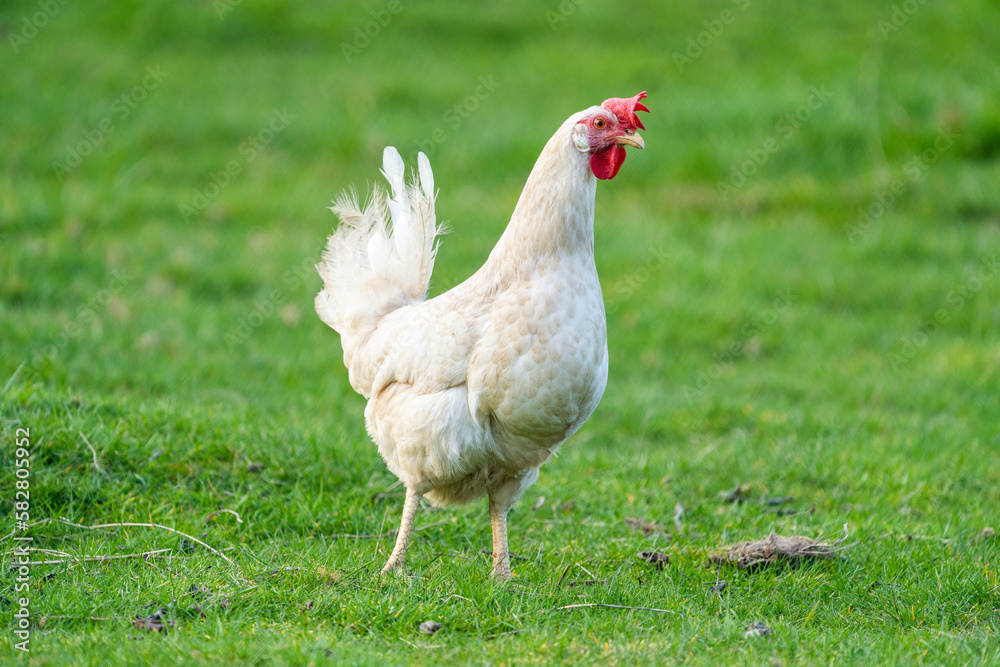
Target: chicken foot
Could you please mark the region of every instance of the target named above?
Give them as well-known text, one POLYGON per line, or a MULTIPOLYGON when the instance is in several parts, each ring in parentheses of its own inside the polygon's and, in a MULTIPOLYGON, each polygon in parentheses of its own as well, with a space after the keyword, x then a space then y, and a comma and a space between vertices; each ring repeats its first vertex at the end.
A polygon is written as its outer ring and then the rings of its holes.
POLYGON ((403 509, 401 522, 394 549, 387 562, 381 571, 383 575, 401 568, 404 563, 406 551, 408 545, 416 511, 422 496, 423 495, 411 489, 407 489, 403 509))
POLYGON ((507 524, 507 517, 510 506, 502 506, 490 497, 489 508, 493 539, 493 558, 494 562, 492 574, 497 581, 509 581, 512 576, 510 562, 510 556, 508 547, 507 524))

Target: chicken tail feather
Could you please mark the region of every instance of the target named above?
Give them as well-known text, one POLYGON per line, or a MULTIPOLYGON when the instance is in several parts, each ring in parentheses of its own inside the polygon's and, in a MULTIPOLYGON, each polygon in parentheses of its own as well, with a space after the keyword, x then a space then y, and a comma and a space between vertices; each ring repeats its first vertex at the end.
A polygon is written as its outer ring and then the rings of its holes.
POLYGON ((403 160, 397 150, 391 146, 384 149, 382 173, 389 183, 390 193, 375 187, 370 201, 362 209, 356 191, 350 190, 341 195, 331 208, 340 218, 341 224, 331 236, 317 268, 325 286, 315 299, 315 309, 323 321, 342 335, 346 353, 351 340, 363 339, 386 314, 404 305, 426 298, 437 248, 435 238, 444 231, 437 225, 434 204, 435 197, 433 175, 429 161, 423 153, 418 154, 418 173, 406 185, 403 160))

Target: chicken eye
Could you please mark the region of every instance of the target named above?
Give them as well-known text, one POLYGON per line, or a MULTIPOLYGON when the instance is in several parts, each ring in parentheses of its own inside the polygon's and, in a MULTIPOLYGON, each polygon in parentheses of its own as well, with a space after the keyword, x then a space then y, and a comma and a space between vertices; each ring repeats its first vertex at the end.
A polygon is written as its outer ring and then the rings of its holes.
POLYGON ((599 129, 604 129, 606 123, 604 119, 599 118, 595 120, 594 125, 595 128, 601 130, 599 129))

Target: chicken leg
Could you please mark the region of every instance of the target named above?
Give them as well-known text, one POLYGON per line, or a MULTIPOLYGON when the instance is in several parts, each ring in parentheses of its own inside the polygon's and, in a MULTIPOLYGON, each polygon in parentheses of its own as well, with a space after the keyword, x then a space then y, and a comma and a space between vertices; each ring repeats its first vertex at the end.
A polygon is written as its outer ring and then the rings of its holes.
POLYGON ((411 489, 407 489, 403 509, 401 523, 393 551, 381 572, 385 574, 402 568, 417 507, 422 495, 411 489))
POLYGON ((507 527, 507 517, 510 507, 501 507, 491 496, 489 504, 489 508, 493 539, 493 577, 498 581, 506 581, 512 578, 508 546, 507 527))

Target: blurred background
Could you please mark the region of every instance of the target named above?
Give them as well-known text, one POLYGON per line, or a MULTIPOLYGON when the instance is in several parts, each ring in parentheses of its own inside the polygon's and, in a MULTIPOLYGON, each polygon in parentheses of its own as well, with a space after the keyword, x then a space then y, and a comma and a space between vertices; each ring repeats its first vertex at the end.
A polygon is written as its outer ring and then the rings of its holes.
MULTIPOLYGON (((312 268, 336 220, 325 207, 352 183, 364 194, 377 180, 383 146, 395 144, 410 161, 420 148, 430 155, 439 189, 438 213, 451 227, 437 261, 433 293, 457 284, 479 267, 502 232, 540 147, 567 116, 607 98, 648 91, 644 152, 633 151, 616 180, 600 183, 597 204, 597 256, 609 313, 612 381, 595 423, 579 437, 581 455, 608 464, 658 443, 668 455, 661 466, 684 465, 690 443, 736 434, 766 443, 770 427, 807 439, 834 433, 860 447, 864 433, 881 435, 889 452, 914 441, 896 428, 947 429, 949 443, 995 443, 1000 329, 1000 67, 1000 10, 995 3, 851 2, 801 5, 761 0, 621 4, 588 0, 541 3, 291 2, 259 0, 88 3, 36 0, 5 3, 0 13, 0 321, 0 382, 6 416, 30 408, 70 422, 87 406, 166 406, 171 415, 228 415, 241 424, 240 444, 265 457, 281 438, 253 434, 281 428, 350 466, 379 466, 362 432, 363 401, 349 390, 337 336, 320 323, 311 306, 320 281, 312 268)), ((95 418, 108 432, 108 456, 148 437, 95 418)))
MULTIPOLYGON (((646 589, 592 587, 596 595, 649 607, 683 597, 697 614, 708 589, 703 550, 769 532, 837 536, 845 524, 860 543, 848 566, 820 570, 794 592, 781 577, 754 581, 759 597, 732 597, 737 613, 719 605, 738 642, 745 621, 786 612, 814 632, 802 645, 866 652, 873 641, 893 656, 904 644, 928 655, 909 627, 928 628, 947 662, 954 635, 995 617, 996 550, 973 541, 1000 506, 1000 8, 994 1, 883 0, 816 3, 738 0, 615 3, 597 0, 495 3, 370 1, 198 0, 92 2, 19 0, 0 4, 0 425, 5 446, 19 426, 32 428, 32 515, 81 522, 158 521, 238 550, 245 572, 303 569, 303 590, 291 594, 280 577, 203 624, 227 618, 221 641, 255 637, 262 615, 276 647, 285 645, 286 615, 313 605, 342 634, 417 632, 424 584, 414 586, 401 621, 390 591, 345 603, 331 576, 307 579, 317 566, 354 570, 381 561, 379 541, 344 539, 394 524, 401 497, 363 429, 364 401, 349 388, 337 335, 318 320, 311 304, 321 284, 313 266, 337 220, 326 208, 345 187, 371 191, 387 144, 396 146, 412 166, 417 149, 429 153, 439 190, 437 213, 450 227, 437 259, 431 293, 440 293, 477 271, 504 229, 535 158, 564 118, 606 99, 648 92, 644 151, 632 151, 617 177, 597 186, 596 253, 608 314, 611 379, 601 406, 519 505, 511 524, 513 550, 539 556, 515 567, 547 597, 565 559, 586 561, 597 578, 628 571, 647 538, 620 524, 622 515, 669 522, 683 508, 670 548, 673 569, 646 589), (907 588, 899 612, 894 595, 871 605, 875 577, 907 588), (911 552, 885 536, 943 536, 911 552), (207 522, 222 507, 243 513, 207 522)), ((36 583, 34 603, 47 614, 146 617, 156 598, 206 588, 203 551, 171 562, 184 576, 144 567, 139 595, 127 570, 112 569, 94 597, 86 568, 36 583)), ((411 553, 429 582, 477 581, 490 535, 481 503, 442 515, 411 553)), ((83 535, 53 524, 33 529, 38 544, 75 554, 160 549, 166 535, 109 531, 83 535)), ((589 642, 588 616, 570 624, 529 612, 524 618, 548 618, 547 642, 589 642)), ((83 621, 112 661, 159 644, 122 642, 83 621)), ((434 617, 460 628, 477 624, 429 591, 434 617)), ((0 447, 0 488, 13 489, 12 447, 0 447)), ((634 644, 618 615, 596 629, 634 644)), ((312 636, 312 623, 302 611, 300 636, 312 636)), ((200 631, 183 640, 203 649, 200 631)))

